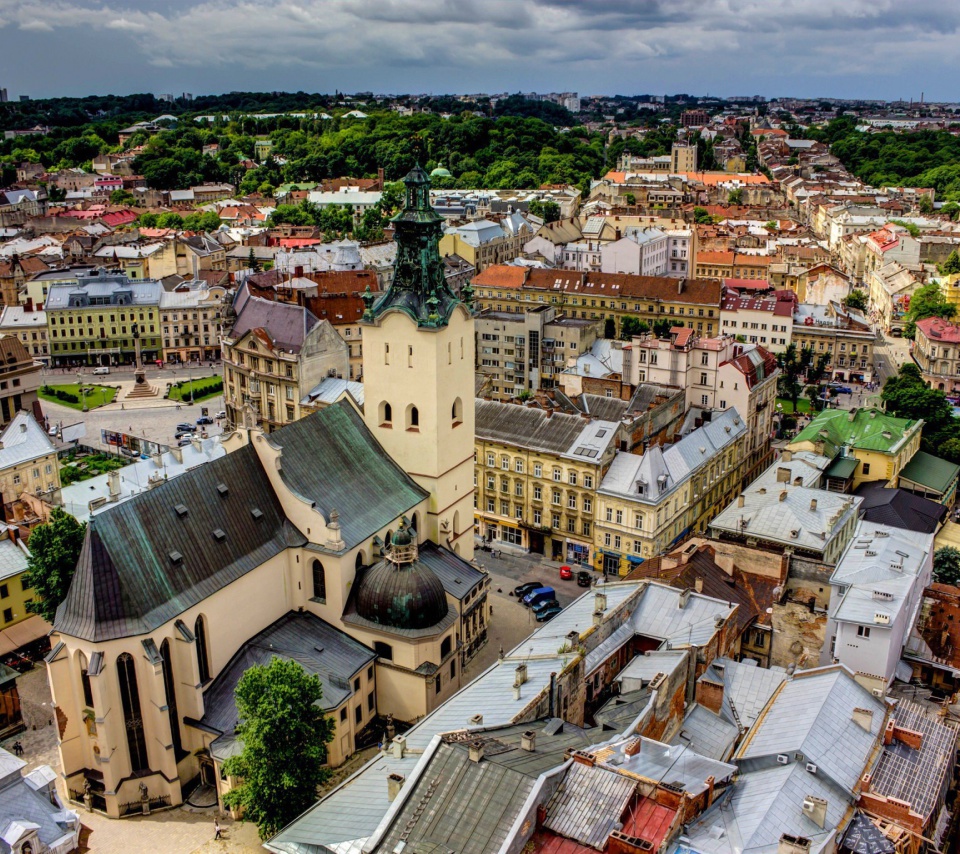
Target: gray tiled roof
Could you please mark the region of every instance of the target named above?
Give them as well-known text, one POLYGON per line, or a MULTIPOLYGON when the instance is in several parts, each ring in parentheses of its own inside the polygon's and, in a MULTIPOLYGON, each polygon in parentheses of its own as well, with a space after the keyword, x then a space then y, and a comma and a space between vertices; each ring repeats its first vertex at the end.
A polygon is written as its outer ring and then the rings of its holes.
POLYGON ((27 568, 28 553, 25 546, 21 546, 19 542, 9 539, 1 539, 0 544, 0 581, 18 575, 27 568))
MULTIPOLYGON (((43 845, 52 846, 59 842, 64 842, 73 829, 78 828, 79 821, 75 813, 64 809, 60 803, 52 804, 48 792, 47 773, 21 776, 21 769, 27 764, 0 749, 0 764, 3 776, 0 782, 0 834, 7 836, 15 823, 31 823, 38 827, 37 833, 43 845), (6 757, 13 759, 14 763, 7 761, 6 757)), ((0 840, 0 849, 8 853, 11 849, 5 841, 0 840)), ((46 773, 51 769, 43 766, 46 773)), ((63 850, 71 850, 69 845, 63 850)))
POLYGON ((696 704, 687 712, 680 729, 669 742, 674 745, 687 745, 701 755, 721 761, 728 758, 736 742, 739 732, 738 727, 701 705, 696 704))
POLYGON ((621 828, 620 818, 636 789, 636 780, 603 768, 576 763, 571 766, 547 807, 544 826, 565 837, 602 851, 611 832, 621 828))
POLYGON ((288 487, 306 500, 313 502, 326 520, 334 509, 340 513, 341 535, 348 550, 369 538, 420 503, 428 495, 383 450, 349 402, 342 401, 297 421, 266 437, 271 444, 282 449, 281 476, 288 487))
POLYGON ((54 452, 55 448, 50 439, 31 414, 23 411, 17 413, 0 436, 0 470, 6 469, 54 452))
POLYGON ((266 330, 278 348, 291 353, 299 353, 306 336, 320 321, 310 312, 301 306, 277 302, 250 295, 243 301, 238 300, 235 305, 238 315, 233 327, 229 334, 232 339, 236 340, 253 329, 262 328, 266 330))

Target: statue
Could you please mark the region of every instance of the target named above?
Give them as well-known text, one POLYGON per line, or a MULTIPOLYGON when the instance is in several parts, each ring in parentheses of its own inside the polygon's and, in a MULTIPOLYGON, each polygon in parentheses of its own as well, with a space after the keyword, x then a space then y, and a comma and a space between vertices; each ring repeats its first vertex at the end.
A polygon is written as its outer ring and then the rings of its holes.
POLYGON ((149 801, 149 794, 147 786, 142 780, 139 784, 140 800, 143 801, 149 801))

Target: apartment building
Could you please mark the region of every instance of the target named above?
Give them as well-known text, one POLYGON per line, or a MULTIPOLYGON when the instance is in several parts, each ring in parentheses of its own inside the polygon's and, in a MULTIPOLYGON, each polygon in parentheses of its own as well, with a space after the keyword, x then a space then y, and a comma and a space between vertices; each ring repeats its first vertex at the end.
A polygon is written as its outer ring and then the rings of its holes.
POLYGON ((439 247, 441 255, 458 255, 478 271, 513 260, 522 254, 524 245, 534 236, 534 229, 520 213, 510 213, 499 222, 480 220, 465 223, 450 230, 440 239, 439 247))
POLYGON ((645 276, 666 276, 668 272, 668 261, 670 240, 667 233, 655 227, 627 228, 623 237, 600 247, 600 268, 603 273, 626 273, 645 276))
POLYGON ((310 410, 301 411, 301 404, 325 376, 344 377, 348 374, 347 345, 328 321, 321 321, 301 306, 275 302, 252 295, 245 284, 240 290, 234 303, 235 319, 222 336, 222 358, 224 369, 224 398, 228 421, 236 425, 261 426, 265 432, 271 432, 302 417, 310 410))
POLYGON ((724 250, 699 250, 696 255, 695 266, 696 277, 703 278, 769 280, 771 265, 775 259, 769 255, 748 254, 724 250))
POLYGON ((748 427, 748 475, 767 463, 770 454, 769 439, 772 432, 779 369, 774 356, 763 346, 739 343, 729 334, 714 338, 701 338, 689 329, 675 327, 666 340, 649 336, 638 338, 624 348, 623 380, 634 385, 645 382, 685 389, 687 406, 708 410, 723 410, 734 408, 741 414, 748 427))
POLYGON ((475 522, 478 535, 487 542, 526 550, 577 565, 594 566, 594 524, 597 487, 619 448, 624 427, 618 422, 561 413, 532 406, 477 400, 475 451, 475 522))
POLYGON ((226 292, 223 287, 172 291, 163 291, 160 296, 160 315, 163 343, 163 357, 165 362, 174 364, 217 360, 220 356, 220 337, 223 307, 226 292))
POLYGON ((624 317, 639 318, 652 326, 657 320, 667 320, 675 326, 684 326, 702 336, 711 336, 719 333, 721 285, 719 281, 700 279, 683 279, 597 272, 579 273, 570 271, 523 268, 502 265, 489 268, 476 275, 473 281, 475 304, 480 309, 494 309, 498 311, 522 311, 531 304, 549 304, 557 306, 566 316, 592 320, 613 320, 618 330, 624 317))
POLYGON ((132 363, 135 358, 135 338, 139 336, 143 361, 151 361, 161 357, 162 341, 159 307, 162 285, 158 281, 129 279, 125 274, 106 273, 102 268, 76 278, 75 283, 63 282, 50 285, 45 306, 49 327, 48 332, 52 365, 59 366, 72 364, 109 365, 132 363))
POLYGON ((748 458, 747 426, 736 410, 732 408, 712 417, 672 444, 651 446, 639 454, 621 453, 615 456, 597 491, 596 541, 597 567, 607 575, 625 575, 637 564, 661 554, 690 533, 704 531, 711 518, 725 506, 742 486, 748 458))
POLYGON ((601 332, 599 321, 564 317, 553 305, 537 305, 522 313, 484 310, 475 317, 477 369, 490 379, 489 393, 494 400, 504 400, 557 385, 556 377, 565 369, 569 360, 574 360, 589 349, 601 332))
POLYGON ((793 331, 793 320, 792 316, 794 303, 793 299, 779 299, 775 296, 755 296, 727 290, 724 295, 720 310, 720 327, 723 334, 739 337, 749 343, 758 344, 775 353, 784 352, 791 342, 793 331))
POLYGON ((939 389, 951 395, 960 393, 960 326, 942 318, 932 317, 917 322, 912 356, 922 373, 924 381, 932 388, 939 389))
POLYGON ((47 364, 49 359, 47 320, 45 310, 35 308, 32 301, 28 299, 24 305, 4 306, 0 314, 0 335, 11 335, 17 337, 34 360, 47 364))
POLYGON ((827 370, 834 380, 864 383, 872 381, 874 374, 874 349, 876 341, 876 334, 868 319, 859 311, 847 308, 838 302, 830 301, 825 305, 797 304, 793 312, 792 339, 798 349, 811 348, 815 360, 825 353, 829 355, 827 370))

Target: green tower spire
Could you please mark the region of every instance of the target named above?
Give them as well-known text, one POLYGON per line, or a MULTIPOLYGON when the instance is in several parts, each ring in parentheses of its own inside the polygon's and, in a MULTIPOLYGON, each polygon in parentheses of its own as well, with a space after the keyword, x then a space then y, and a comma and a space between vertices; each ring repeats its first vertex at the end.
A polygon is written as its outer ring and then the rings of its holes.
POLYGON ((420 326, 430 328, 445 326, 455 307, 461 303, 446 284, 444 265, 439 252, 443 219, 430 205, 430 177, 418 164, 405 178, 406 194, 404 209, 391 220, 394 225, 397 250, 393 279, 385 293, 374 303, 365 299, 366 309, 363 316, 363 321, 372 322, 389 310, 400 310, 407 314, 420 326))

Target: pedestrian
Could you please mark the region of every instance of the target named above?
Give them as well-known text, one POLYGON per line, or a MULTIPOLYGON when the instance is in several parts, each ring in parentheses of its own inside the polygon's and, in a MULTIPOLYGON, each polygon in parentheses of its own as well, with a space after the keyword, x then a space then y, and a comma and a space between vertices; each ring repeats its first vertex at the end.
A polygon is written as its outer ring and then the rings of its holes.
POLYGON ((218 819, 215 818, 214 822, 215 826, 215 840, 221 840, 222 836, 221 828, 219 824, 218 819))

